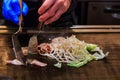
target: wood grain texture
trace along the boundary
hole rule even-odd
[[[52,66],[41,68],[42,67],[28,66],[22,66],[6,65],[0,64],[0,76],[6,76],[10,78],[12,80],[120,80],[120,37],[120,33],[77,33],[76,35],[80,40],[84,40],[85,42],[97,44],[102,48],[104,52],[107,52],[108,50],[109,54],[108,57],[104,59],[96,61],[93,61],[79,68],[75,68],[66,66],[61,68],[61,69],[56,68]],[[10,40],[11,36],[9,35],[1,35],[0,38],[0,52],[5,52],[6,50],[8,54],[10,59],[12,59],[14,58],[14,54],[12,51],[11,38]]]

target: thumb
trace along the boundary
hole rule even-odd
[[[23,5],[22,9],[22,13],[25,17],[27,14],[29,9],[26,3],[24,2],[21,4]]]

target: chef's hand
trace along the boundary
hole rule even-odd
[[[2,13],[3,15],[6,19],[11,21],[17,24],[18,24],[19,20],[20,10],[19,0],[3,0]],[[23,6],[22,13],[24,16],[27,15],[28,9],[28,7],[23,1],[22,6]]]
[[[46,23],[44,24],[49,24],[59,19],[61,15],[67,11],[70,6],[71,2],[71,0],[44,0],[43,4],[42,5],[38,10],[38,13],[42,16],[39,17],[39,21],[42,22]]]

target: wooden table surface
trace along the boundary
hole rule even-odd
[[[4,57],[8,55],[9,58],[12,59],[14,58],[14,54],[12,51],[11,35],[0,35],[0,71],[0,80],[120,80],[120,32],[109,32],[104,33],[100,32],[98,33],[92,32],[94,33],[89,33],[85,32],[87,33],[78,33],[76,34],[77,36],[80,40],[84,40],[85,42],[97,44],[102,48],[104,52],[109,52],[109,55],[104,59],[97,61],[93,61],[79,68],[75,68],[66,66],[61,68],[61,69],[53,67],[54,66],[45,67],[41,68],[43,67],[27,66],[22,66],[8,65],[4,65],[4,60],[1,60],[7,57]]]

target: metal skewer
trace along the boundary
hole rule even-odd
[[[39,30],[43,30],[44,26],[44,22],[40,22],[38,28]]]
[[[20,7],[20,11],[19,22],[19,26],[18,30],[13,34],[19,34],[17,33],[22,32],[22,25],[21,27],[23,19],[22,12],[22,0],[19,0]]]

